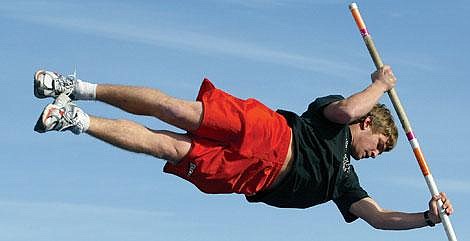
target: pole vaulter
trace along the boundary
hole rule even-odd
[[[408,140],[412,148],[417,161],[427,184],[428,188],[432,195],[439,195],[437,185],[432,175],[429,167],[426,161],[417,139],[411,127],[410,123],[396,91],[394,87],[388,91],[389,97],[397,113]],[[362,18],[356,3],[352,3],[348,6],[350,10],[359,30],[372,59],[377,69],[382,68],[383,63],[379,54]],[[438,202],[439,214],[441,219],[449,241],[457,241],[457,239],[450,220],[449,216],[447,215],[442,207],[443,203],[440,199]]]

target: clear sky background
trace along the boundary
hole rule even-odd
[[[273,208],[262,204],[248,204],[242,195],[206,195],[177,177],[162,173],[163,161],[143,155],[126,152],[85,135],[75,136],[69,132],[38,134],[32,131],[38,116],[51,99],[39,100],[33,96],[33,72],[41,67],[69,74],[77,67],[79,78],[93,82],[150,86],[185,99],[195,99],[202,77],[209,77],[218,87],[242,98],[255,97],[274,109],[280,108],[302,113],[315,97],[331,94],[349,95],[367,87],[374,67],[348,9],[349,1],[263,0],[137,1],[34,1],[0,1],[0,68],[1,106],[0,123],[0,241],[158,241],[163,240],[184,241],[363,240],[419,240],[434,241],[446,239],[442,226],[399,232],[374,230],[362,220],[347,225],[333,203],[329,203],[303,210]],[[452,219],[458,237],[462,240],[470,240],[470,188],[468,143],[470,114],[467,93],[469,89],[469,4],[465,1],[358,1],[359,7],[384,61],[392,66],[398,79],[396,88],[439,187],[452,198],[456,211]],[[397,149],[376,159],[353,162],[364,188],[386,209],[414,212],[426,211],[430,195],[401,127]],[[98,102],[78,102],[90,114],[113,118],[129,118],[155,129],[174,129],[153,118],[133,116]],[[391,108],[390,102],[386,96],[381,100]]]

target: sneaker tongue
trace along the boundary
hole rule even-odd
[[[59,95],[54,102],[54,104],[55,104],[61,107],[66,105],[67,103],[71,101],[71,99],[65,94],[63,93]]]

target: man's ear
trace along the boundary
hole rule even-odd
[[[367,116],[360,124],[361,129],[364,130],[368,128],[371,128],[372,122],[372,118],[371,116]]]

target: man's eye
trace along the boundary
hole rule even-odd
[[[381,152],[383,152],[384,148],[384,144],[381,142],[379,142],[377,146],[377,149]]]

